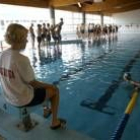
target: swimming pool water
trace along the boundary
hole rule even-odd
[[[124,34],[119,36],[113,40],[109,41],[94,42],[93,44],[88,45],[87,43],[79,44],[68,44],[62,45],[61,54],[54,50],[52,45],[47,51],[46,47],[42,48],[39,52],[36,48],[35,50],[29,49],[25,51],[28,55],[34,68],[37,79],[47,82],[57,82],[60,90],[60,100],[59,115],[67,119],[68,123],[68,128],[73,129],[95,138],[98,140],[108,140],[114,131],[130,99],[129,95],[132,91],[133,88],[125,83],[121,78],[124,72],[128,71],[132,72],[134,79],[139,80],[140,59],[135,55],[138,55],[140,50],[140,37],[137,35],[128,35]],[[125,130],[122,138],[125,140],[137,140],[140,138],[139,133],[140,128],[137,122],[140,114],[137,104],[132,114]],[[92,104],[88,106],[81,106],[84,102]]]
[[[108,41],[103,40],[99,42],[94,42],[93,44],[89,44],[85,42],[81,44],[65,44],[60,47],[59,45],[60,52],[53,47],[55,46],[50,46],[49,48],[43,47],[39,50],[37,49],[27,48],[23,53],[29,57],[32,65],[34,69],[37,79],[42,81],[51,83],[56,82],[60,90],[60,99],[59,116],[63,117],[67,119],[67,127],[70,129],[76,130],[91,137],[93,137],[98,140],[109,140],[111,135],[115,130],[118,123],[130,99],[130,94],[134,88],[123,82],[122,77],[123,73],[127,71],[131,72],[134,79],[139,80],[140,71],[140,60],[139,56],[140,52],[140,36],[137,34],[119,34],[118,38]],[[138,102],[131,116],[123,135],[122,140],[140,140],[140,135],[139,133],[140,129],[139,123],[140,111],[139,106],[140,103],[138,98]],[[83,104],[86,103],[90,105],[84,106]]]

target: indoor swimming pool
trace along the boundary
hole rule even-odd
[[[130,72],[135,80],[140,80],[140,34],[120,34],[112,40],[104,40],[98,41],[91,43],[85,42],[77,44],[78,43],[64,44],[58,48],[54,48],[54,46],[50,46],[49,48],[42,46],[39,50],[36,48],[27,47],[23,53],[28,56],[34,69],[35,73],[37,79],[45,82],[54,83],[59,87],[60,91],[60,98],[59,115],[67,120],[67,125],[68,129],[72,129],[89,136],[94,138],[98,140],[109,140],[111,136],[114,132],[118,124],[121,117],[124,113],[126,107],[130,99],[131,94],[133,90],[133,87],[127,83],[123,81],[123,74],[126,72]],[[140,98],[138,98],[138,101],[131,115],[122,137],[122,140],[140,140],[140,127],[139,123],[140,113]],[[40,114],[40,111],[36,112]]]

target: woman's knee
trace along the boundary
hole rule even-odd
[[[51,98],[55,96],[59,96],[59,89],[56,87],[55,87],[48,89],[47,92],[46,92],[48,97]]]

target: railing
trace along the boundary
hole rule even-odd
[[[128,121],[131,113],[134,107],[137,100],[138,94],[138,89],[136,88],[133,93],[132,96],[132,97],[129,103],[128,104],[124,114],[121,119],[115,131],[111,137],[111,139],[109,140],[120,140],[122,135],[124,131]]]

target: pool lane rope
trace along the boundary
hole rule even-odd
[[[132,96],[132,97],[128,104],[123,116],[122,117],[115,131],[111,137],[111,139],[109,140],[120,140],[122,135],[124,131],[130,116],[130,115],[132,112],[136,103],[138,96],[138,89],[136,88],[133,93]]]

